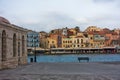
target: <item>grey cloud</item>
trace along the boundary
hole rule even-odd
[[[24,23],[20,22],[22,23],[17,23],[21,26],[23,26],[30,29],[38,31],[47,31],[48,32],[53,29],[67,27],[74,27],[79,25],[80,23],[74,19],[67,15],[54,12],[50,13],[52,12],[42,15],[44,16],[39,17],[38,22],[39,23],[34,24]]]
[[[46,26],[53,29],[54,28],[68,27],[73,27],[79,24],[79,22],[78,22],[72,18],[67,15],[58,13],[56,13],[52,12],[54,13],[49,13],[45,15],[44,16],[42,20],[43,21],[39,23],[43,24],[46,25]],[[52,27],[50,27],[50,26],[51,26]]]
[[[118,15],[111,16],[113,15],[100,15],[102,16],[91,18],[90,17],[90,22],[87,24],[91,25],[90,24],[101,27],[101,28],[105,28],[106,27],[111,29],[115,28],[119,28],[120,22],[119,24],[120,18]]]
[[[73,28],[71,27],[79,26],[82,31],[84,30],[89,26],[96,26],[106,28],[104,27],[110,28],[117,27],[115,28],[119,27],[120,24],[118,24],[120,20],[120,17],[117,15],[112,14],[93,16],[95,17],[86,18],[88,21],[85,23],[79,22],[67,15],[66,14],[56,13],[52,12],[54,13],[49,13],[45,14],[41,17],[39,19],[38,23],[34,24],[29,24],[25,23],[21,25],[21,24],[19,25],[26,27],[26,28],[38,31],[45,31],[49,32],[50,30],[55,29],[66,27]]]

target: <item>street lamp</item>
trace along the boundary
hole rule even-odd
[[[36,41],[36,36],[34,34],[34,50],[35,48],[34,53],[34,62],[37,62],[36,57],[36,43],[35,39]]]

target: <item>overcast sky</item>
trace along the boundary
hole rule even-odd
[[[0,16],[2,16],[9,20],[12,23],[23,27],[26,28],[38,31],[49,31],[52,29],[56,29],[66,27],[71,28],[77,26],[79,26],[82,31],[88,27],[89,26],[97,26],[103,28],[111,28],[109,29],[119,28],[120,26],[120,0],[0,0]]]

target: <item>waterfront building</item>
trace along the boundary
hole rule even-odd
[[[51,34],[61,34],[62,33],[62,29],[53,29],[55,30],[51,30],[50,33]]]
[[[101,29],[95,26],[90,26],[83,32],[92,32],[97,31],[101,31]]]
[[[62,40],[62,48],[79,48],[77,49],[82,48],[83,48],[87,47],[88,39],[88,37],[84,36],[82,32],[80,33],[80,32],[76,34],[78,35],[74,35],[67,37],[63,37]]]
[[[73,38],[68,37],[64,37],[63,39],[62,37],[62,48],[72,48],[73,46],[73,41],[72,43]]]
[[[46,45],[47,49],[53,48],[57,48],[57,41],[54,39],[49,37],[46,39],[46,43],[47,47]]]
[[[117,29],[112,30],[117,33],[119,36],[120,34],[120,29],[119,28]]]
[[[116,32],[109,32],[111,33],[106,33],[105,35],[106,41],[105,42],[105,46],[119,46],[120,37],[118,33]]]
[[[119,44],[119,34],[116,32],[112,32],[112,37],[111,46],[118,46]]]
[[[89,42],[88,47],[90,48],[94,48],[94,43],[93,38],[94,34],[93,36],[94,32],[89,32],[85,34],[89,35],[88,36]]]
[[[62,35],[67,36],[68,36],[68,28],[66,27],[67,28],[63,28],[62,31]]]
[[[68,34],[69,36],[74,35],[78,34],[77,33],[76,29],[75,28],[71,28],[69,29],[68,30]]]
[[[78,26],[74,27],[76,28],[71,28],[67,30],[73,33],[71,34],[73,35],[77,35],[78,32],[79,34],[80,30]],[[69,33],[68,32],[68,34],[69,34]],[[70,34],[70,36],[71,36],[71,35]]]
[[[55,40],[57,44],[56,43],[56,48],[61,48],[62,44],[62,35],[60,34],[50,34],[50,38]]]
[[[89,41],[87,36],[86,36],[81,32],[77,33],[78,34],[74,37],[73,38],[73,42],[72,40],[73,44],[73,47],[76,48],[82,48],[89,47],[87,45],[88,41]]]
[[[47,36],[48,38],[48,33],[47,33],[43,31],[42,31],[40,32],[39,32],[40,44],[40,48],[42,48],[46,49],[47,47],[46,42]]]
[[[92,48],[100,48],[104,47],[105,43],[105,36],[103,32],[101,31],[95,31],[93,32],[88,32],[89,43],[89,47]]]
[[[27,36],[27,47],[29,48],[40,47],[39,44],[40,46],[40,42],[39,33],[34,31],[33,31],[29,30],[31,31],[28,31]]]
[[[100,48],[104,47],[105,42],[105,38],[104,33],[103,33],[99,31],[99,32],[94,33],[93,37],[94,45],[93,43],[94,47],[95,48]]]
[[[0,17],[0,69],[13,68],[17,67],[19,65],[28,63],[27,62],[27,45],[26,47],[27,41],[27,29],[25,29],[23,28],[10,23],[8,20],[2,17]]]
[[[73,37],[73,47],[75,48],[79,48],[84,47],[83,42],[83,36],[75,36],[77,37]]]
[[[111,31],[111,30],[107,28],[104,28],[101,30],[104,34],[112,32]]]
[[[57,34],[51,33],[53,34],[49,34],[49,35],[46,39],[46,44],[49,46],[46,48],[61,48],[62,46],[62,35],[61,34]]]
[[[62,29],[62,35],[66,37],[73,36],[71,35],[76,35],[76,31],[75,28],[66,28],[68,27]]]

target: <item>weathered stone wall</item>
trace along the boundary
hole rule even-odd
[[[1,28],[1,24],[0,27],[0,70],[1,68],[1,63],[2,65],[1,60],[1,53],[2,55],[1,48],[1,43],[2,45],[1,40],[2,42],[1,35],[2,37]]]
[[[19,65],[28,63],[27,62],[27,49],[26,42],[27,36],[26,32],[16,28],[17,27],[10,24],[8,25],[9,24],[5,25],[7,24],[1,24],[0,22],[0,69],[9,68],[14,68],[18,66]],[[5,54],[3,53],[2,52],[2,31],[5,30],[6,34],[6,45],[7,43],[6,48],[6,60],[4,61],[2,61],[2,54]],[[16,56],[13,56],[13,35],[16,34]],[[24,36],[24,45],[25,45],[24,47],[25,49],[24,48],[25,52],[24,50],[25,54],[23,56],[22,53],[22,36]],[[19,52],[19,56],[18,53],[18,42],[20,43]]]

